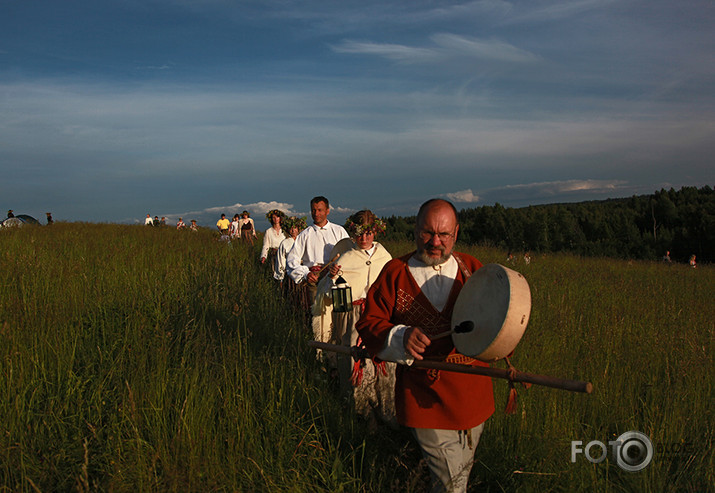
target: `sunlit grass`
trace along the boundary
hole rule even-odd
[[[314,356],[305,344],[311,335],[302,317],[285,302],[249,247],[218,242],[211,231],[190,232],[135,226],[58,223],[52,226],[0,231],[0,488],[9,491],[96,491],[424,491],[424,476],[416,449],[405,432],[383,429],[375,436],[329,388]],[[517,414],[502,414],[508,386],[502,381],[495,382],[498,411],[486,425],[472,479],[473,491],[644,491],[706,491],[713,483],[713,336],[715,277],[711,268],[560,256],[535,257],[528,266],[520,259],[511,267],[524,273],[532,289],[531,322],[512,362],[523,371],[592,381],[595,389],[591,396],[538,387],[520,391]],[[601,464],[589,464],[582,456],[570,463],[570,441],[608,441],[628,430],[644,431],[659,449],[651,465],[639,473],[623,472],[610,457]],[[461,247],[484,262],[505,263],[504,252],[478,247]],[[410,243],[386,244],[395,257],[412,250]]]

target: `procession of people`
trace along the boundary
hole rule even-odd
[[[369,430],[375,431],[379,425],[394,427],[401,425],[411,430],[430,472],[430,491],[464,492],[485,422],[495,410],[491,378],[484,376],[410,367],[415,360],[427,359],[476,366],[489,365],[458,353],[450,338],[434,338],[450,328],[452,311],[462,287],[471,274],[483,265],[475,257],[453,251],[459,229],[456,210],[450,202],[440,199],[428,200],[418,211],[414,236],[416,250],[396,259],[375,239],[385,232],[385,224],[370,210],[362,210],[350,216],[343,226],[329,222],[330,204],[325,196],[316,196],[310,202],[312,224],[307,225],[304,218],[290,217],[276,208],[265,215],[270,224],[264,234],[258,262],[266,266],[289,302],[309,319],[314,341],[349,348],[349,355],[326,351],[317,353],[332,388],[348,401],[358,415],[366,419]],[[333,298],[343,290],[351,293],[346,304]]]
[[[486,376],[426,369],[412,363],[425,359],[474,367],[489,365],[458,353],[450,337],[436,337],[451,329],[451,318],[455,303],[466,280],[483,265],[475,257],[453,251],[459,230],[457,212],[452,203],[442,199],[430,199],[419,208],[414,233],[414,251],[395,259],[377,239],[386,229],[382,220],[368,209],[353,213],[342,226],[329,221],[330,201],[323,195],[310,199],[311,225],[302,217],[290,216],[280,209],[271,209],[265,214],[270,226],[264,231],[258,261],[289,305],[304,316],[314,341],[328,347],[343,347],[344,351],[318,350],[316,355],[330,388],[349,403],[357,415],[365,419],[369,432],[375,432],[380,426],[408,428],[419,447],[430,473],[430,491],[464,492],[485,423],[495,410],[491,378]],[[255,225],[247,210],[229,220],[222,214],[216,225],[220,238],[230,242],[237,240],[252,251],[257,235]],[[186,228],[180,217],[176,229]],[[197,228],[194,220],[189,230]]]

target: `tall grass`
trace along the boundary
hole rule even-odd
[[[209,230],[196,233],[138,226],[58,223],[52,226],[0,231],[0,490],[14,491],[424,491],[424,473],[419,454],[405,432],[382,429],[374,435],[330,389],[318,362],[305,344],[311,335],[303,317],[284,301],[251,247],[218,242]],[[538,387],[520,391],[518,413],[506,416],[500,410],[489,420],[479,448],[470,488],[474,491],[705,491],[713,485],[713,338],[715,278],[712,269],[550,255],[512,266],[526,275],[532,290],[532,318],[512,362],[524,371],[593,381],[594,394],[584,395]],[[591,464],[582,457],[571,464],[570,441],[610,440],[629,429],[647,433],[657,448],[652,464],[638,473],[623,472],[610,457],[601,464]],[[505,263],[501,251],[464,247],[482,261]],[[405,243],[386,245],[395,257],[412,249]],[[498,403],[505,402],[507,385],[495,382]]]

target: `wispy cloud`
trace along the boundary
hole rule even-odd
[[[381,57],[398,62],[422,62],[436,59],[438,54],[434,49],[413,47],[404,45],[367,42],[362,42],[346,40],[339,44],[331,46],[332,50],[337,53],[342,53],[368,55],[372,55]]]
[[[172,63],[164,63],[166,64],[158,65],[153,65],[141,66],[137,68],[139,69],[152,70],[161,70],[159,71],[172,69],[175,65]]]
[[[430,62],[440,60],[456,58],[467,58],[517,63],[540,61],[539,56],[499,39],[482,39],[448,33],[437,33],[429,37],[433,44],[429,47],[420,47],[401,44],[391,44],[372,42],[362,42],[347,40],[330,47],[334,52],[339,53],[370,55],[381,57],[398,62]]]
[[[591,200],[623,196],[636,191],[626,180],[612,179],[573,179],[571,180],[547,181],[509,185],[483,190],[479,193],[483,203],[505,203],[520,206],[531,204],[547,203],[563,201],[574,201]]]
[[[478,59],[497,60],[508,62],[533,62],[542,59],[539,56],[517,47],[509,43],[496,39],[482,39],[445,33],[431,35],[431,39],[442,49],[444,53],[454,56],[464,56]]]
[[[500,190],[537,190],[542,193],[549,194],[556,194],[574,192],[581,192],[585,191],[596,192],[614,191],[628,182],[621,180],[602,180],[589,179],[585,180],[568,180],[558,181],[538,182],[525,184],[507,185]]]
[[[561,20],[567,18],[593,10],[602,8],[614,3],[615,0],[582,0],[578,1],[571,1],[557,2],[543,6],[537,6],[531,9],[531,6],[537,4],[527,3],[528,7],[521,11],[514,10],[515,14],[507,20],[510,23],[541,22]]]

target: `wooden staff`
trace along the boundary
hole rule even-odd
[[[341,253],[337,253],[330,261],[323,266],[321,268],[316,274],[316,275],[320,276],[326,268],[328,268],[332,265],[339,259]]]
[[[411,366],[418,368],[432,369],[472,374],[492,377],[527,383],[575,392],[591,393],[593,389],[592,383],[565,379],[543,375],[533,374],[522,372],[517,370],[513,378],[510,378],[509,371],[492,367],[470,366],[440,361],[419,360],[415,360]],[[309,341],[308,345],[312,347],[328,351],[351,355],[352,351],[350,347],[336,345],[314,341]]]

